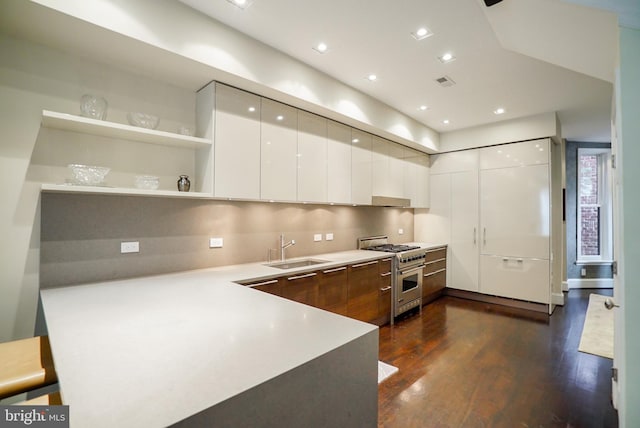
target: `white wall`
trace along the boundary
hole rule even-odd
[[[559,123],[554,112],[527,117],[503,121],[485,125],[449,132],[441,134],[439,152],[446,152],[527,140],[550,137],[555,137],[560,135]]]

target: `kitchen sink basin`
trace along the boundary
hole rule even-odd
[[[264,265],[267,266],[285,270],[290,269],[302,267],[311,266],[318,264],[327,263],[327,260],[313,259],[300,259],[296,260],[271,263]]]

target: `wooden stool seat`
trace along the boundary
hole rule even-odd
[[[52,393],[36,397],[32,399],[20,402],[15,404],[16,405],[62,405],[62,401],[60,393],[57,391]]]
[[[11,396],[55,383],[57,380],[49,343],[48,336],[40,336],[26,339],[0,343],[0,399]]]

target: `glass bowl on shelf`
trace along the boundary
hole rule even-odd
[[[135,187],[139,189],[152,190],[157,190],[159,186],[159,177],[150,175],[135,175]]]
[[[81,97],[80,111],[81,109],[81,116],[101,120],[105,120],[107,111],[107,101],[103,98],[88,94],[86,94]]]
[[[86,165],[78,164],[69,164],[68,167],[72,172],[73,175],[72,184],[91,186],[103,185],[106,176],[111,169],[107,167]]]
[[[159,117],[154,115],[144,113],[136,112],[131,112],[126,115],[128,120],[131,125],[148,129],[156,129],[159,124]]]

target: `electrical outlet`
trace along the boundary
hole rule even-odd
[[[331,241],[335,238],[334,237],[333,233],[327,233],[325,236],[325,240],[327,241]]]
[[[132,241],[128,242],[121,242],[121,254],[130,253],[138,253],[139,251],[139,242],[137,241]]]
[[[403,235],[404,231],[401,227],[399,230],[398,228],[398,233],[399,235]]]
[[[322,234],[314,234],[314,242],[317,242],[322,241]]]
[[[582,267],[584,268],[581,268],[581,277],[585,277],[586,275],[586,268]]]
[[[219,237],[211,237],[209,241],[209,247],[212,248],[222,248],[223,246],[223,238]]]

